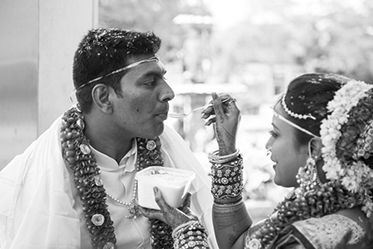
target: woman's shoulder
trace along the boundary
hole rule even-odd
[[[339,212],[332,214],[327,215],[320,217],[315,217],[296,222],[292,225],[300,230],[305,231],[313,231],[311,232],[322,231],[329,233],[327,234],[331,234],[338,233],[336,234],[351,233],[357,235],[363,233],[366,227],[361,224],[365,223],[357,220],[365,220],[368,218],[360,216],[357,212],[351,210],[349,211],[346,210],[345,212]]]
[[[371,232],[368,234],[371,234],[372,227],[370,223],[369,224],[369,220],[363,211],[359,208],[355,208],[351,209],[344,209],[339,211],[334,215],[338,215],[344,217],[344,221],[345,220],[350,223],[356,223],[362,230]]]
[[[335,246],[344,244],[352,247],[357,246],[361,246],[358,248],[370,248],[365,246],[372,242],[372,231],[367,218],[359,209],[349,209],[347,210],[342,210],[336,213],[323,216],[324,217],[312,218],[296,222],[292,226],[294,231],[300,235],[305,240],[314,245],[331,245]],[[325,248],[316,246],[315,248]]]
[[[373,233],[367,217],[365,215],[359,208],[354,209],[342,210],[336,213],[327,215],[320,217],[315,217],[295,222],[291,225],[286,227],[280,234],[273,246],[273,248],[334,248],[339,248],[340,245],[343,248],[355,248],[364,249],[373,248]],[[247,232],[247,236],[250,236],[263,226],[263,222],[259,222],[251,227]]]

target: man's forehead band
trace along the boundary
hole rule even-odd
[[[107,74],[96,78],[91,80],[86,83],[85,83],[75,90],[76,91],[78,91],[84,87],[92,83],[100,80],[105,77],[118,73],[122,72],[129,69],[133,68],[140,65],[144,63],[157,62],[160,60],[157,57],[153,56],[153,57],[135,62],[128,65],[122,68],[116,70]]]

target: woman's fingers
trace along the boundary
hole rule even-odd
[[[191,215],[191,209],[190,211],[191,201],[191,193],[187,192],[183,203],[178,209],[182,211],[183,213],[187,215]]]
[[[155,200],[158,205],[161,209],[163,211],[168,212],[171,208],[166,202],[164,199],[162,194],[160,190],[156,187],[155,186],[153,190],[154,192]]]
[[[165,217],[164,219],[163,212],[160,210],[158,210],[146,208],[140,206],[138,207],[141,213],[146,217],[150,219],[156,219],[160,220],[164,222],[166,222]]]
[[[208,126],[216,122],[216,116],[214,116],[210,118],[205,122],[205,126]]]
[[[161,210],[150,209],[142,207],[139,207],[139,209],[144,216],[150,218],[158,219],[164,222],[174,228],[182,224],[187,222],[192,219],[195,217],[189,217],[188,215],[190,212],[189,208],[190,204],[190,193],[188,193],[184,202],[180,209],[177,209],[168,205],[166,201],[165,201],[161,192],[157,187],[154,187],[155,200]],[[184,210],[186,211],[184,214]]]
[[[181,210],[183,210],[185,208],[190,208],[191,204],[191,193],[189,192],[187,192],[185,196],[185,198],[181,207],[178,208]]]
[[[222,102],[222,98],[215,93],[212,93],[212,101],[216,117],[209,119],[206,123],[206,125],[214,124],[215,133],[219,148],[219,154],[224,155],[233,153],[236,149],[235,145],[236,141],[237,130],[240,119],[240,111],[237,107],[235,103],[235,99],[228,95],[223,95],[226,100],[223,104]]]
[[[225,115],[230,115],[238,111],[238,109],[235,103],[236,100],[229,95],[227,94],[221,94],[219,95],[215,93],[212,93],[212,99],[208,107],[202,111],[202,116],[201,114],[202,119],[206,119],[205,125],[208,126],[217,121],[216,118],[217,114],[219,115],[219,119],[225,119],[223,118],[227,116]]]
[[[218,96],[216,93],[212,93],[213,103],[214,110],[216,118],[216,122],[220,122],[224,121],[225,117],[226,117],[226,113],[228,109],[224,107],[222,101],[222,97]],[[225,97],[228,99],[231,97]]]
[[[202,112],[202,118],[206,119],[211,116],[215,115],[215,111],[213,105],[213,99],[209,104]],[[218,95],[216,93],[212,93],[219,97],[219,98],[221,101],[223,108],[225,108],[228,103],[233,99],[230,95],[226,94],[222,94]]]
[[[164,213],[170,213],[172,208],[172,207],[169,206],[164,199],[162,194],[157,187],[154,187],[153,191],[154,191],[155,200],[157,204],[160,208],[160,210],[152,209],[141,207],[139,207],[139,208],[143,215],[149,218],[153,218],[161,220],[164,222],[166,222],[166,218],[164,217]]]

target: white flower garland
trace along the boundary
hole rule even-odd
[[[350,110],[358,104],[359,100],[367,96],[367,91],[373,87],[373,86],[360,81],[352,80],[344,85],[341,89],[337,91],[332,101],[329,102],[327,107],[329,112],[332,112],[327,118],[322,121],[320,133],[323,145],[322,152],[322,156],[324,160],[323,170],[326,172],[326,176],[328,179],[340,182],[346,189],[354,193],[365,193],[367,197],[364,203],[363,210],[367,215],[370,218],[373,211],[373,204],[370,199],[369,194],[369,187],[372,187],[372,183],[373,175],[373,171],[362,161],[353,162],[352,164],[341,164],[341,163],[336,154],[336,145],[342,134],[340,133],[341,128],[348,120]]]

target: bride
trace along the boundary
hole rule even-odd
[[[360,81],[353,80],[339,75],[313,73],[299,76],[290,82],[286,91],[274,105],[272,122],[273,130],[266,146],[272,160],[275,173],[274,182],[282,187],[292,187],[293,191],[279,203],[271,215],[257,224],[253,224],[242,198],[243,185],[242,178],[242,156],[236,146],[236,135],[241,112],[232,100],[227,107],[223,107],[220,97],[212,93],[213,107],[206,109],[203,117],[207,119],[207,125],[214,124],[219,150],[210,154],[212,186],[211,191],[214,198],[213,211],[213,219],[216,238],[220,248],[260,249],[271,248],[298,249],[355,248],[364,249],[373,248],[373,201],[372,197],[373,181],[373,86]],[[155,188],[155,198],[162,211],[141,208],[143,214],[148,217],[161,219],[173,227],[174,248],[208,248],[205,238],[206,233],[202,225],[194,215],[189,212],[185,205],[180,209],[171,208],[164,200],[160,191]]]

